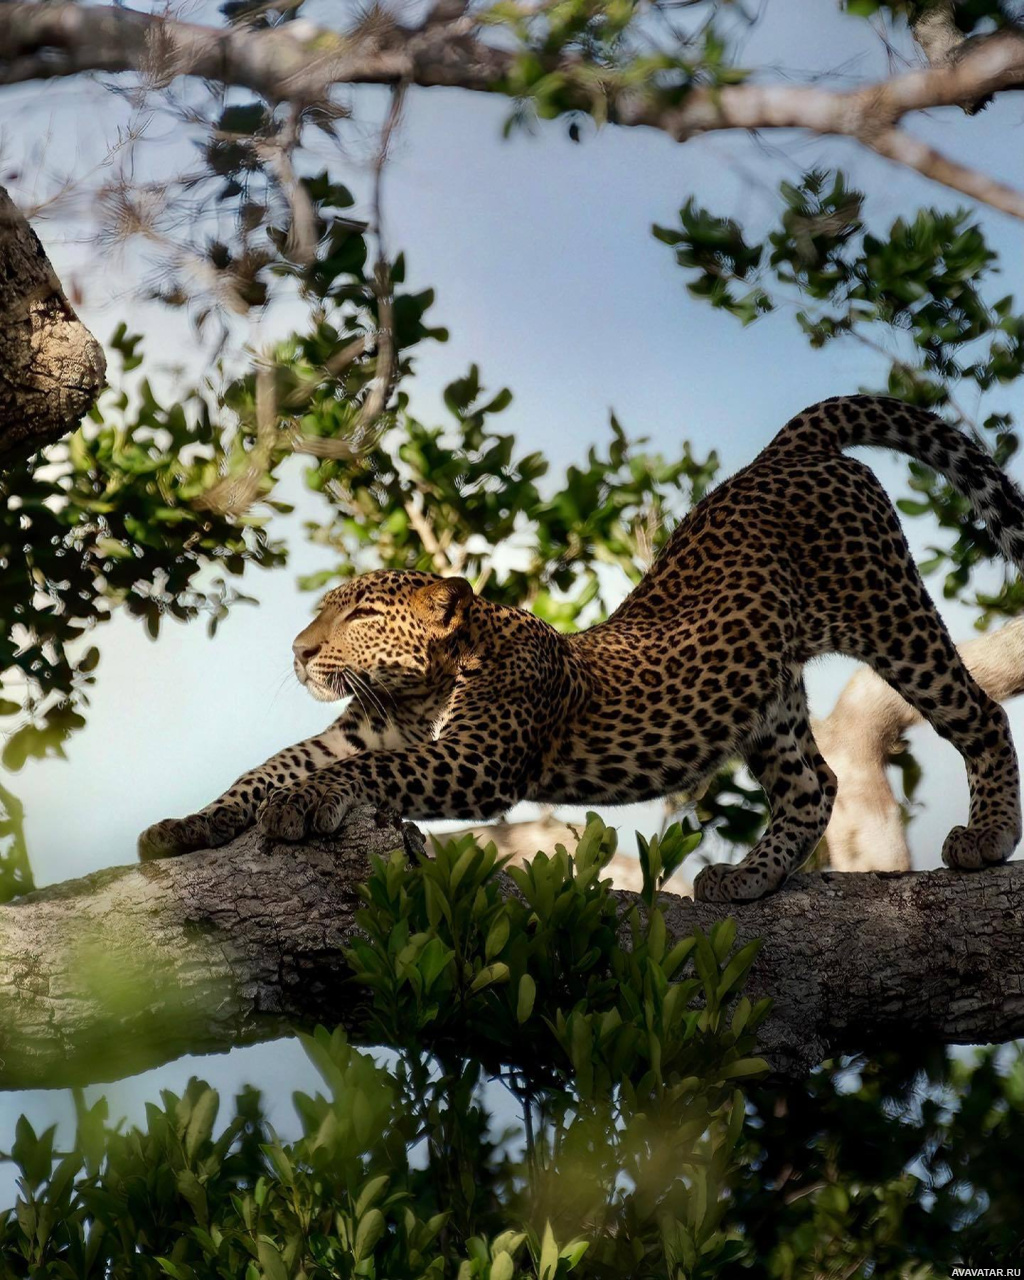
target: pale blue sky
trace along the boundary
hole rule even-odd
[[[727,474],[750,459],[788,417],[814,399],[878,380],[879,360],[856,345],[811,352],[788,316],[780,314],[743,331],[732,319],[690,299],[669,250],[649,236],[651,222],[672,223],[687,196],[742,219],[754,232],[769,219],[776,182],[812,165],[841,165],[869,192],[868,219],[881,224],[926,202],[948,207],[963,203],[953,195],[837,140],[711,136],[680,147],[653,131],[605,131],[573,146],[556,125],[502,141],[507,103],[445,91],[413,91],[387,180],[387,221],[391,245],[407,251],[411,284],[436,287],[435,321],[451,327],[450,343],[424,345],[410,389],[420,417],[440,418],[440,388],[476,360],[489,386],[510,385],[516,397],[502,424],[528,449],[543,449],[557,470],[605,435],[608,411],[670,456],[689,438],[699,454],[717,447]],[[125,619],[102,629],[102,659],[88,727],[70,742],[67,762],[32,763],[7,783],[26,803],[33,864],[41,884],[132,859],[136,833],[152,820],[199,807],[243,770],[285,744],[323,727],[325,712],[288,680],[290,642],[314,603],[294,586],[297,573],[325,563],[297,531],[310,503],[293,476],[285,486],[298,505],[291,567],[245,580],[261,607],[239,608],[210,643],[200,627],[168,627],[156,646]],[[20,170],[43,191],[54,170],[99,164],[126,109],[102,87],[57,82],[0,93],[0,172],[27,153]],[[122,316],[147,335],[146,352],[196,367],[197,356],[177,318],[138,301],[136,262],[97,253],[68,209],[36,225],[64,277],[79,276],[87,292],[82,318],[104,339]],[[748,46],[749,61],[807,72],[841,66],[851,78],[886,73],[886,51],[864,22],[843,17],[828,0],[773,0],[767,22]],[[1021,95],[970,121],[951,111],[913,122],[913,130],[955,155],[1021,185]],[[307,1072],[293,1046],[276,1046],[214,1060],[175,1063],[116,1091],[131,1114],[162,1085],[180,1089],[191,1070],[216,1075],[228,1090],[245,1078],[280,1093],[305,1082]],[[924,730],[913,743],[925,767],[924,814],[911,827],[911,845],[920,866],[935,864],[943,833],[966,815],[966,789],[959,757]],[[1024,237],[1020,223],[980,210],[987,235],[1001,255],[1007,293],[1024,278]],[[0,1098],[0,1150],[20,1108],[37,1120],[66,1104],[58,1094]],[[815,712],[825,713],[851,666],[839,659],[819,663],[808,673]],[[257,344],[302,318],[296,309],[282,308],[243,337]],[[145,163],[167,167],[187,155],[188,140],[173,136]],[[869,458],[895,495],[902,490],[903,466],[877,453]],[[356,157],[335,174],[365,191],[366,173]],[[970,615],[942,605],[956,637],[969,634]],[[917,520],[908,531],[919,549],[932,534]],[[365,90],[357,102],[379,112],[382,94]],[[1024,714],[1012,712],[1018,739],[1024,742]],[[610,815],[631,830],[633,813]]]

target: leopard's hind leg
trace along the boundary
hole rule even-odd
[[[811,732],[803,680],[796,677],[745,751],[748,766],[765,791],[771,814],[768,828],[749,853],[735,866],[718,864],[703,868],[694,881],[695,898],[707,901],[740,901],[757,899],[774,890],[810,856],[827,827],[836,794],[835,776],[821,755]]]
[[[929,599],[924,595],[910,611],[914,630],[908,640],[897,636],[879,636],[877,650],[858,653],[960,753],[966,765],[970,790],[969,825],[953,827],[943,844],[942,859],[949,868],[974,869],[1007,861],[1021,838],[1020,778],[1017,758],[1005,710],[979,687],[968,672]]]
[[[966,668],[921,580],[897,521],[890,508],[890,555],[874,558],[873,569],[885,582],[860,615],[854,609],[832,619],[836,647],[868,663],[945,738],[957,748],[966,765],[970,790],[969,825],[954,827],[943,844],[942,857],[947,867],[974,869],[1007,861],[1021,838],[1021,806],[1018,762],[1005,710],[979,687]],[[859,586],[853,573],[848,583],[852,591]]]

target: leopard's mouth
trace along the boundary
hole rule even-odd
[[[303,664],[295,662],[295,673],[299,682],[310,695],[318,701],[327,702],[338,701],[352,696],[354,691],[343,671],[332,670],[322,674],[314,674]]]

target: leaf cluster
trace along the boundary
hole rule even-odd
[[[971,1051],[907,1045],[899,1051],[827,1065],[801,1087],[782,1090],[755,1084],[748,1096],[751,1110],[740,1178],[733,1186],[734,1214],[745,1223],[745,1234],[766,1276],[781,1277],[827,1274],[905,1276],[925,1280],[948,1276],[953,1265],[988,1266],[995,1257],[1016,1262],[1024,1246],[1019,1206],[1023,1171],[1011,1156],[1024,1136],[1024,1059],[1019,1045]]]
[[[519,453],[514,436],[497,431],[490,420],[512,402],[509,390],[486,394],[476,365],[447,387],[444,396],[451,423],[428,427],[403,406],[398,428],[353,462],[323,464],[310,475],[310,484],[330,499],[335,514],[329,523],[306,526],[315,543],[335,548],[343,557],[337,567],[304,579],[304,586],[317,589],[371,567],[410,568],[466,575],[488,600],[527,607],[564,631],[603,617],[621,594],[621,585],[637,582],[681,515],[703,494],[718,469],[715,452],[698,461],[687,444],[676,460],[645,452],[643,439],[630,439],[613,415],[606,452],[591,446],[583,463],[569,466],[555,485],[544,483],[549,463],[540,453]]]
[[[913,219],[898,218],[884,231],[870,231],[864,220],[862,193],[850,187],[841,172],[808,172],[798,184],[782,182],[779,223],[761,242],[751,242],[735,220],[710,213],[691,199],[681,208],[678,228],[654,227],[655,236],[674,249],[676,260],[687,273],[690,294],[732,314],[745,325],[783,307],[790,308],[811,346],[819,349],[838,340],[859,342],[880,355],[888,369],[885,385],[870,388],[943,413],[987,444],[999,465],[1005,465],[1019,448],[1015,415],[995,406],[985,416],[973,416],[963,405],[966,394],[975,400],[1016,383],[1024,374],[1024,315],[1010,294],[994,295],[990,285],[998,265],[980,226],[967,211],[920,210]],[[948,598],[962,597],[978,567],[999,554],[984,528],[973,517],[965,499],[933,471],[916,462],[909,463],[909,483],[916,496],[898,503],[905,515],[929,515],[951,536],[951,544],[933,548],[923,571],[944,570],[943,591]],[[972,602],[981,607],[980,626],[997,616],[1013,616],[1024,603],[1024,590],[1009,580],[998,591],[977,591]]]

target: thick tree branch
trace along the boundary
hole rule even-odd
[[[0,464],[25,455],[71,431],[94,402],[105,381],[105,360],[102,349],[74,313],[34,231],[0,186]]]
[[[87,72],[136,72],[153,86],[166,85],[178,76],[196,76],[221,84],[247,88],[275,102],[322,103],[338,84],[406,84],[454,87],[480,92],[507,91],[517,54],[486,42],[472,16],[463,14],[409,28],[387,18],[342,34],[301,22],[273,30],[210,27],[114,7],[52,4],[0,4],[0,85]],[[941,155],[896,127],[907,114],[933,107],[981,103],[1000,91],[1024,85],[1024,33],[1008,30],[962,46],[955,58],[848,91],[775,83],[692,88],[679,102],[672,102],[652,85],[644,89],[618,86],[609,72],[602,86],[594,74],[583,78],[571,56],[553,61],[549,71],[562,73],[582,112],[599,112],[618,125],[652,127],[681,142],[713,130],[792,128],[853,137],[886,157],[1017,217],[1024,217],[1024,195]]]
[[[880,155],[912,169],[940,184],[1019,219],[1024,219],[1024,193],[997,181],[986,174],[952,160],[935,149],[901,129],[888,129],[875,134],[867,134],[861,140]]]
[[[164,1062],[186,1052],[206,1053],[279,1037],[296,1025],[345,1023],[359,1039],[343,953],[355,930],[356,888],[367,872],[367,854],[385,852],[402,838],[363,810],[340,838],[263,851],[252,832],[224,849],[141,866],[116,868],[29,895],[0,909],[0,1088],[15,1089],[109,1079]],[[741,939],[764,937],[747,994],[774,996],[775,1008],[764,1028],[764,1047],[777,1072],[797,1076],[831,1053],[904,1043],[998,1042],[1024,1035],[1024,866],[1011,865],[968,876],[942,871],[913,875],[803,875],[763,902],[733,908]],[[683,936],[727,913],[715,906],[669,897],[666,917],[671,936]]]

